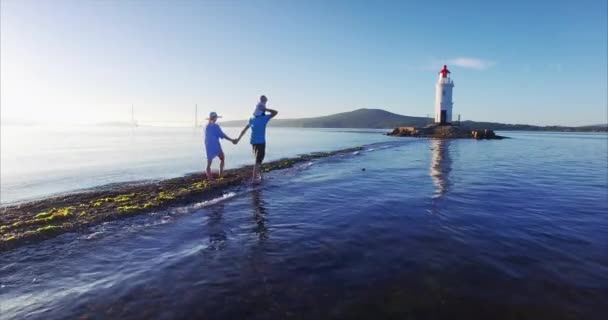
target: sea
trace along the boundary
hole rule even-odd
[[[268,128],[267,160],[273,160],[314,152],[364,146],[364,150],[303,163],[287,170],[270,172],[261,186],[243,185],[225,191],[222,196],[107,223],[0,253],[0,319],[505,319],[603,319],[608,312],[608,134],[599,133],[498,132],[510,139],[479,141],[388,137],[383,130]],[[164,179],[204,170],[203,128],[107,127],[1,127],[1,204],[6,205],[126,182]],[[238,145],[223,141],[227,169],[252,164],[253,155],[245,137]],[[230,137],[237,136],[241,128],[223,128]]]

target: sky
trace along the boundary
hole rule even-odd
[[[608,0],[546,1],[273,1],[254,0],[200,1],[87,0],[61,1],[0,0],[0,115],[3,120],[23,120],[47,123],[83,123],[130,120],[130,109],[133,104],[137,120],[143,123],[192,123],[196,104],[202,118],[211,111],[217,111],[227,120],[248,119],[261,93],[269,97],[268,107],[278,109],[280,118],[314,117],[364,108],[380,108],[403,115],[424,116],[434,114],[435,83],[442,65],[447,64],[455,84],[453,113],[467,120],[544,125],[588,125],[608,122]]]

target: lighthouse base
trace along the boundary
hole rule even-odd
[[[447,110],[441,110],[439,117],[439,122],[436,124],[441,125],[446,125],[450,123],[447,120]]]

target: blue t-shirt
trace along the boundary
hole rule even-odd
[[[250,144],[266,144],[265,137],[266,127],[272,116],[266,115],[261,116],[255,117],[250,118],[249,123],[251,130],[251,135]]]
[[[218,156],[221,150],[221,147],[219,139],[223,139],[227,137],[226,136],[221,129],[219,125],[215,123],[211,123],[206,126],[205,133],[205,147],[208,159],[212,159],[217,156]]]

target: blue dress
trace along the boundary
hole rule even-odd
[[[221,129],[219,125],[215,123],[211,123],[206,126],[205,133],[205,146],[207,158],[209,160],[211,160],[218,156],[222,150],[221,148],[220,139],[226,138],[226,136]]]

